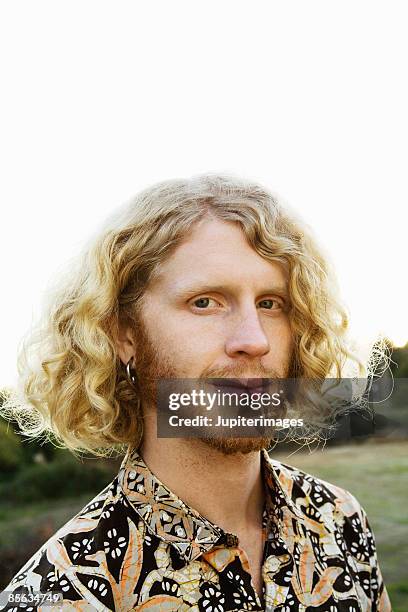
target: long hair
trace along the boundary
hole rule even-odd
[[[289,316],[294,340],[294,352],[291,369],[291,376],[314,378],[341,377],[346,363],[354,361],[360,374],[363,366],[350,350],[346,335],[348,324],[346,312],[339,300],[333,273],[308,227],[262,186],[229,176],[203,175],[185,180],[173,180],[160,183],[142,192],[113,216],[105,227],[81,255],[76,264],[50,296],[49,303],[39,324],[27,337],[18,359],[22,402],[6,401],[5,412],[18,420],[22,432],[30,436],[49,436],[74,452],[87,451],[101,456],[129,444],[135,445],[140,441],[142,421],[140,398],[126,377],[116,346],[120,321],[135,322],[142,293],[162,263],[188,235],[193,225],[208,214],[219,219],[238,223],[251,247],[266,260],[282,262],[287,268],[291,308]]]

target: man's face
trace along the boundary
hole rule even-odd
[[[142,327],[136,335],[136,365],[144,401],[150,396],[149,380],[161,378],[274,378],[287,376],[292,352],[292,337],[288,315],[289,303],[286,275],[280,264],[266,261],[251,248],[238,224],[207,217],[194,227],[190,235],[161,266],[158,276],[151,282],[144,294],[139,322]],[[241,438],[213,439],[206,441],[224,452],[247,452],[266,446],[268,441],[264,439]]]

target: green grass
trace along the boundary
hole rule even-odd
[[[45,531],[45,525],[55,525],[57,529],[69,520],[89,502],[92,497],[92,494],[83,494],[73,499],[51,501],[46,500],[19,507],[15,507],[10,505],[0,505],[0,549],[11,548],[16,546],[23,541],[27,534],[39,528]]]
[[[292,454],[272,452],[271,456],[284,463],[295,466],[307,472],[348,490],[356,497],[366,511],[375,536],[380,567],[390,596],[394,612],[406,612],[408,608],[408,481],[408,442],[404,441],[385,443],[373,441],[368,443],[327,448],[309,454],[305,452]]]

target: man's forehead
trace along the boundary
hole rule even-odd
[[[204,259],[197,257],[188,259],[183,262],[180,260],[159,270],[151,286],[164,287],[180,294],[198,291],[239,291],[245,288],[252,289],[256,292],[273,293],[286,295],[288,291],[287,274],[283,264],[277,261],[270,261],[258,256],[259,259],[250,260],[242,258],[236,261],[221,257],[208,257]]]
[[[257,253],[253,247],[249,244],[243,231],[237,223],[221,221],[217,219],[204,219],[198,224],[192,228],[192,232],[169,256],[158,268],[152,284],[164,284],[179,292],[187,291],[196,287],[200,290],[206,289],[219,290],[234,286],[239,287],[244,285],[255,288],[266,287],[268,290],[274,288],[278,291],[286,292],[287,274],[284,266],[281,262],[268,260]]]

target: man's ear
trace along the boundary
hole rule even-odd
[[[131,358],[135,356],[136,352],[136,345],[132,328],[128,322],[120,322],[119,324],[117,340],[116,341],[116,345],[119,357],[125,366]]]

